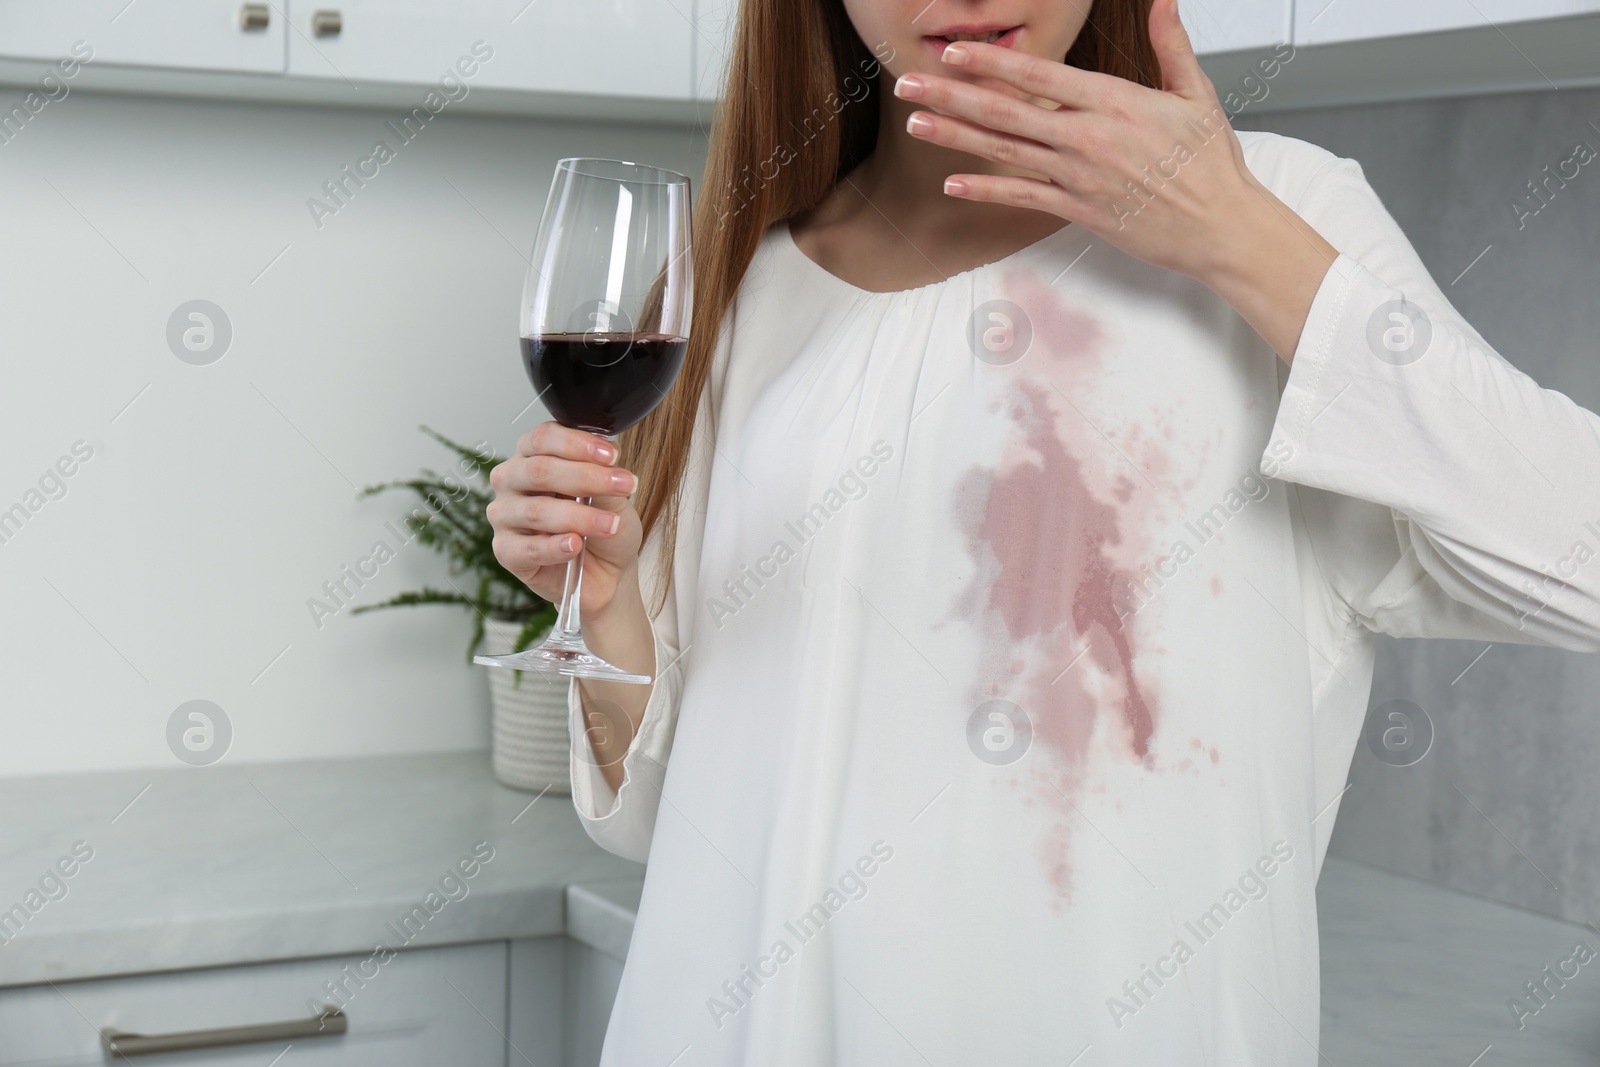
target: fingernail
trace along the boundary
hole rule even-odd
[[[924,112],[912,113],[907,122],[907,131],[913,134],[926,134],[932,131],[933,122],[930,116]]]
[[[604,531],[608,534],[615,534],[620,527],[620,515],[612,514],[605,517],[601,524]]]
[[[562,547],[563,551],[570,554],[578,551],[580,540],[577,536],[569,536],[564,541]]]
[[[897,79],[894,90],[896,96],[905,99],[915,99],[921,97],[924,86],[922,79],[913,74],[906,74]]]
[[[958,178],[951,177],[946,179],[944,186],[944,192],[949,195],[963,195],[968,191],[969,187],[967,182]]]
[[[951,43],[941,52],[941,58],[946,64],[955,65],[966,65],[970,60],[970,50],[959,43]]]
[[[593,446],[593,453],[597,459],[608,464],[614,462],[617,457],[617,451],[615,447],[607,443],[598,443]]]
[[[636,487],[636,477],[630,472],[623,470],[618,470],[611,475],[610,484],[613,489],[624,495],[632,493]]]

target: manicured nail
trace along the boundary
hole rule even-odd
[[[967,182],[958,178],[952,177],[946,179],[943,187],[946,194],[951,195],[962,195],[968,192],[969,187]]]
[[[612,488],[622,495],[627,495],[632,493],[636,487],[636,478],[632,473],[625,470],[617,470],[610,476],[610,484]]]
[[[903,99],[916,99],[921,97],[924,87],[923,79],[914,74],[906,74],[897,79],[894,90],[896,96]]]
[[[569,536],[562,542],[562,551],[569,554],[575,553],[579,550],[580,539],[576,536]]]
[[[924,112],[912,113],[907,122],[907,130],[914,135],[924,135],[930,133],[933,127],[933,122],[930,116]]]
[[[601,519],[598,525],[606,534],[615,534],[620,527],[620,516],[615,514],[610,514]]]
[[[615,447],[608,443],[598,443],[593,446],[593,453],[596,458],[605,463],[613,463],[617,457],[617,451]]]
[[[951,43],[941,52],[941,58],[946,64],[955,65],[966,65],[970,60],[970,50],[959,43]]]

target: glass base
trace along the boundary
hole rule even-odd
[[[520,652],[501,655],[477,655],[472,662],[480,665],[635,684],[650,684],[651,675],[633,673],[611,664],[593,653],[585,646],[580,634],[564,642],[553,635],[537,647]]]

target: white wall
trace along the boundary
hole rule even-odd
[[[685,128],[608,126],[441,115],[318,230],[305,202],[342,166],[369,155],[388,113],[102,97],[80,92],[49,106],[0,151],[0,355],[0,511],[25,502],[41,476],[81,439],[94,454],[0,549],[0,776],[172,764],[166,722],[177,705],[199,697],[223,707],[234,728],[228,761],[263,761],[487,746],[485,669],[466,665],[467,612],[441,606],[313,621],[306,601],[368,550],[410,503],[400,494],[359,501],[354,488],[450,462],[416,427],[424,422],[466,443],[484,439],[502,453],[546,414],[536,406],[518,359],[515,323],[525,262],[555,159],[568,154],[642,159],[699,174],[704,138]],[[180,304],[198,297],[219,304],[233,324],[231,349],[208,367],[180,362],[166,344],[167,319]],[[413,542],[360,593],[365,603],[442,578],[438,557]]]

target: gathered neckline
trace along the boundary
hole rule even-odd
[[[1066,234],[1084,232],[1081,227],[1069,221],[1047,235],[1000,258],[968,269],[924,285],[905,289],[879,291],[862,288],[838,276],[807,255],[794,240],[788,219],[774,224],[779,243],[786,246],[788,252],[803,262],[804,267],[856,296],[887,297],[906,296],[933,290],[988,269],[1005,265],[1024,258],[1052,244]]]

